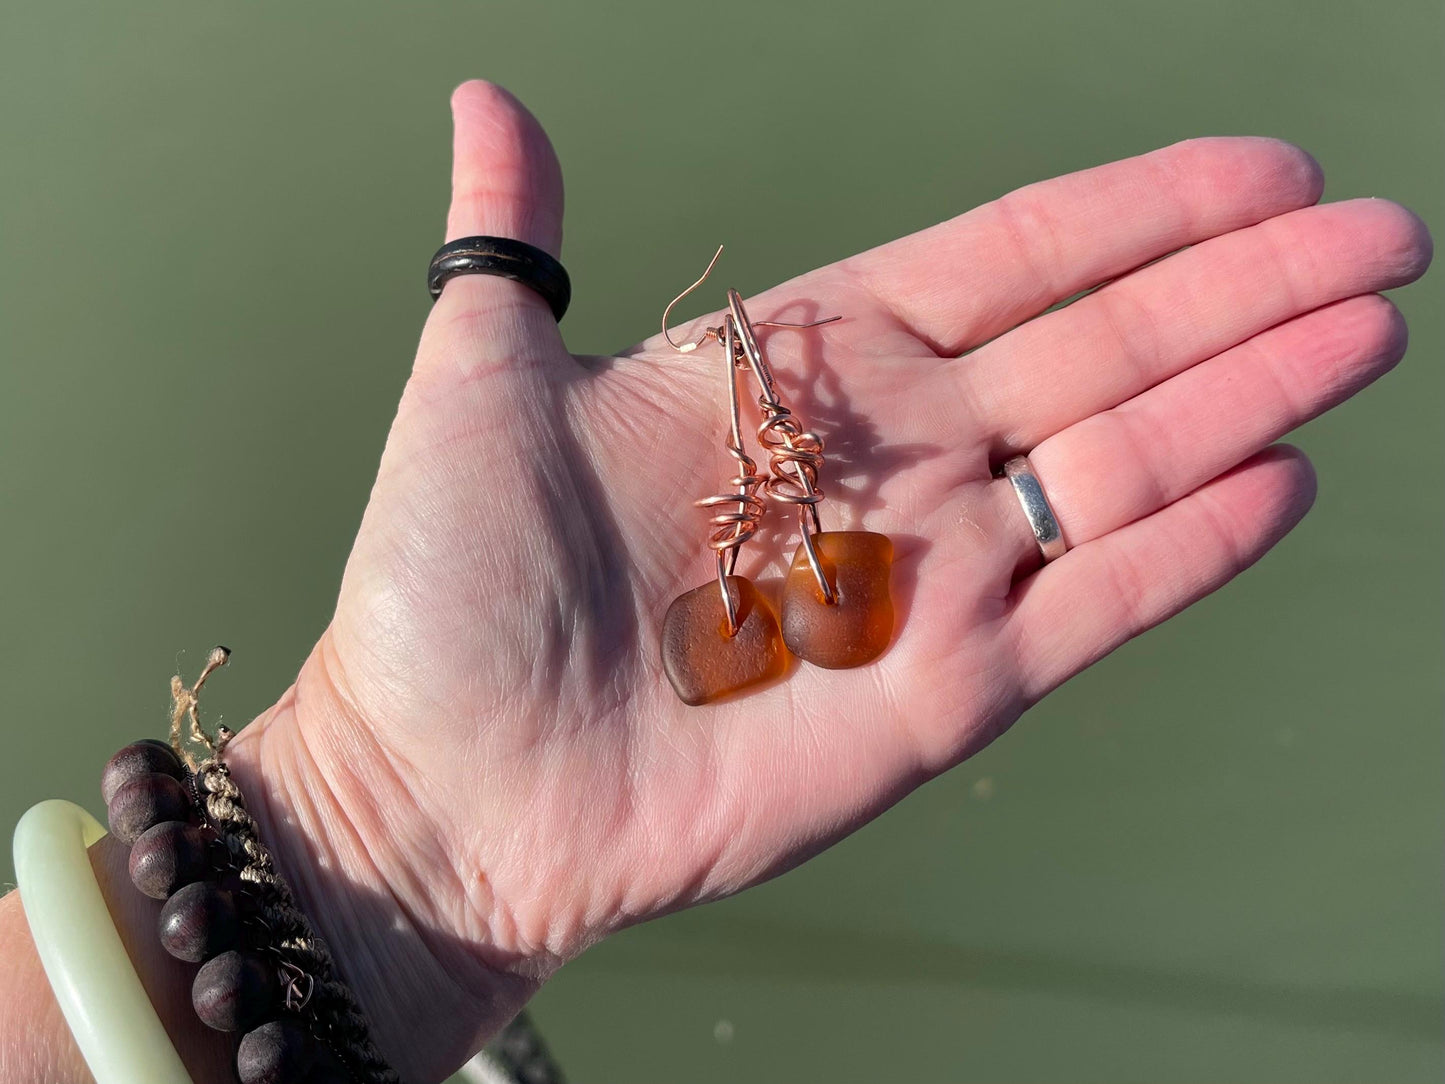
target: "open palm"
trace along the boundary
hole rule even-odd
[[[657,336],[617,357],[573,357],[542,299],[512,282],[477,275],[452,279],[429,319],[330,626],[292,691],[233,747],[240,771],[252,770],[283,859],[376,1022],[379,1041],[409,1079],[442,1076],[561,962],[618,927],[739,890],[806,858],[988,742],[1040,696],[1126,640],[1218,587],[1276,543],[1308,509],[1314,488],[1307,460],[1271,442],[1384,373],[1405,350],[1402,319],[1376,292],[1417,278],[1429,260],[1429,236],[1406,210],[1375,199],[1316,207],[1323,181],[1308,155],[1271,139],[1204,139],[1027,188],[939,226],[798,278],[748,301],[754,320],[843,319],[815,330],[765,330],[763,339],[791,407],[825,439],[823,529],[869,529],[895,539],[896,640],[878,662],[843,672],[796,664],[781,682],[711,706],[683,707],[662,674],[657,641],[668,602],[712,577],[703,517],[691,504],[725,479],[723,356],[716,344],[679,357]],[[452,237],[483,233],[514,237],[559,252],[562,181],[538,124],[501,89],[476,82],[458,90]],[[1015,453],[1028,452],[1059,517],[1071,552],[1045,568],[1010,486],[991,471]],[[767,590],[797,542],[794,517],[771,512],[738,569]],[[726,262],[701,303],[721,307]]]

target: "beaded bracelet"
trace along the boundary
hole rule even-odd
[[[225,747],[233,734],[222,726],[213,740],[200,726],[196,701],[206,678],[229,658],[227,648],[214,648],[199,679],[188,689],[178,677],[172,679],[173,712],[170,744],[148,738],[122,748],[106,765],[100,781],[113,837],[130,846],[129,871],[133,883],[146,895],[165,901],[160,918],[160,940],[169,955],[200,966],[192,986],[192,1003],[201,1021],[213,1029],[241,1033],[235,1064],[241,1084],[401,1084],[398,1076],[378,1054],[353,995],[335,974],[330,954],[299,909],[263,844],[225,761]],[[207,753],[197,762],[184,747],[181,724],[188,722],[190,739]]]

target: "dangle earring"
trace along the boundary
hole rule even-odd
[[[765,480],[743,448],[736,360],[738,349],[734,320],[728,315],[722,328],[711,329],[699,343],[682,346],[668,342],[683,353],[714,337],[724,345],[726,384],[730,426],[724,447],[738,467],[727,483],[732,490],[696,500],[695,506],[712,511],[708,544],[715,554],[716,579],[676,597],[665,615],[662,631],[662,658],[664,669],[679,698],[689,705],[701,705],[780,676],[786,668],[787,654],[773,610],[749,579],[734,575],[739,550],[754,535],[765,508],[757,492]],[[702,282],[701,278],[664,311],[663,333],[671,306]]]
[[[778,396],[775,379],[755,335],[748,318],[739,293],[728,290],[729,318],[735,326],[740,353],[757,381],[763,418],[757,437],[770,454],[770,475],[762,487],[768,498],[798,509],[801,539],[786,577],[782,603],[782,637],[788,648],[799,657],[823,668],[840,669],[864,665],[881,655],[891,640],[895,620],[889,582],[894,545],[885,534],[863,531],[822,531],[817,507],[824,497],[817,478],[824,461],[822,438],[805,428]]]
[[[823,462],[823,439],[803,427],[778,395],[774,376],[754,332],[757,327],[809,328],[841,319],[837,316],[805,324],[749,320],[740,294],[731,288],[722,326],[707,328],[696,342],[674,343],[666,327],[671,308],[706,281],[721,254],[721,245],[700,278],[670,302],[662,315],[663,336],[674,350],[687,354],[714,340],[723,346],[730,425],[725,447],[739,469],[727,483],[732,490],[695,501],[696,506],[711,510],[709,545],[716,555],[716,579],[674,599],[662,623],[663,668],[679,697],[690,705],[704,704],[782,675],[789,651],[823,668],[849,668],[865,664],[884,652],[892,636],[894,616],[889,586],[893,547],[887,535],[861,531],[822,531],[817,506],[824,499],[817,477]],[[755,535],[765,507],[761,496],[798,509],[801,540],[784,583],[781,628],[766,600],[748,579],[734,575],[739,549]],[[762,419],[756,438],[770,455],[770,473],[764,477],[743,448],[737,372],[747,368],[757,382]]]

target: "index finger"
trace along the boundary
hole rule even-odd
[[[954,356],[1009,329],[1069,297],[1177,249],[1317,202],[1323,191],[1323,174],[1314,159],[1294,145],[1264,137],[1212,137],[1185,141],[1157,151],[1023,187],[960,216],[843,261],[839,266],[942,357]]]

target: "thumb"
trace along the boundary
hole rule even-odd
[[[562,235],[563,185],[560,167],[548,137],[535,117],[504,88],[479,79],[459,85],[451,99],[454,124],[452,192],[446,240],[480,234],[508,237],[534,245],[557,257],[560,253]]]
[[[506,237],[532,244],[555,257],[561,255],[563,184],[558,159],[541,124],[514,96],[496,84],[476,79],[458,86],[451,99],[454,126],[452,192],[445,240],[477,235]],[[436,304],[429,324],[455,327],[459,319],[470,325],[469,343],[499,361],[504,357],[513,364],[559,357],[565,353],[555,319],[546,301],[527,285],[494,275],[468,274],[450,278]],[[424,364],[430,352],[424,349],[418,364]]]

